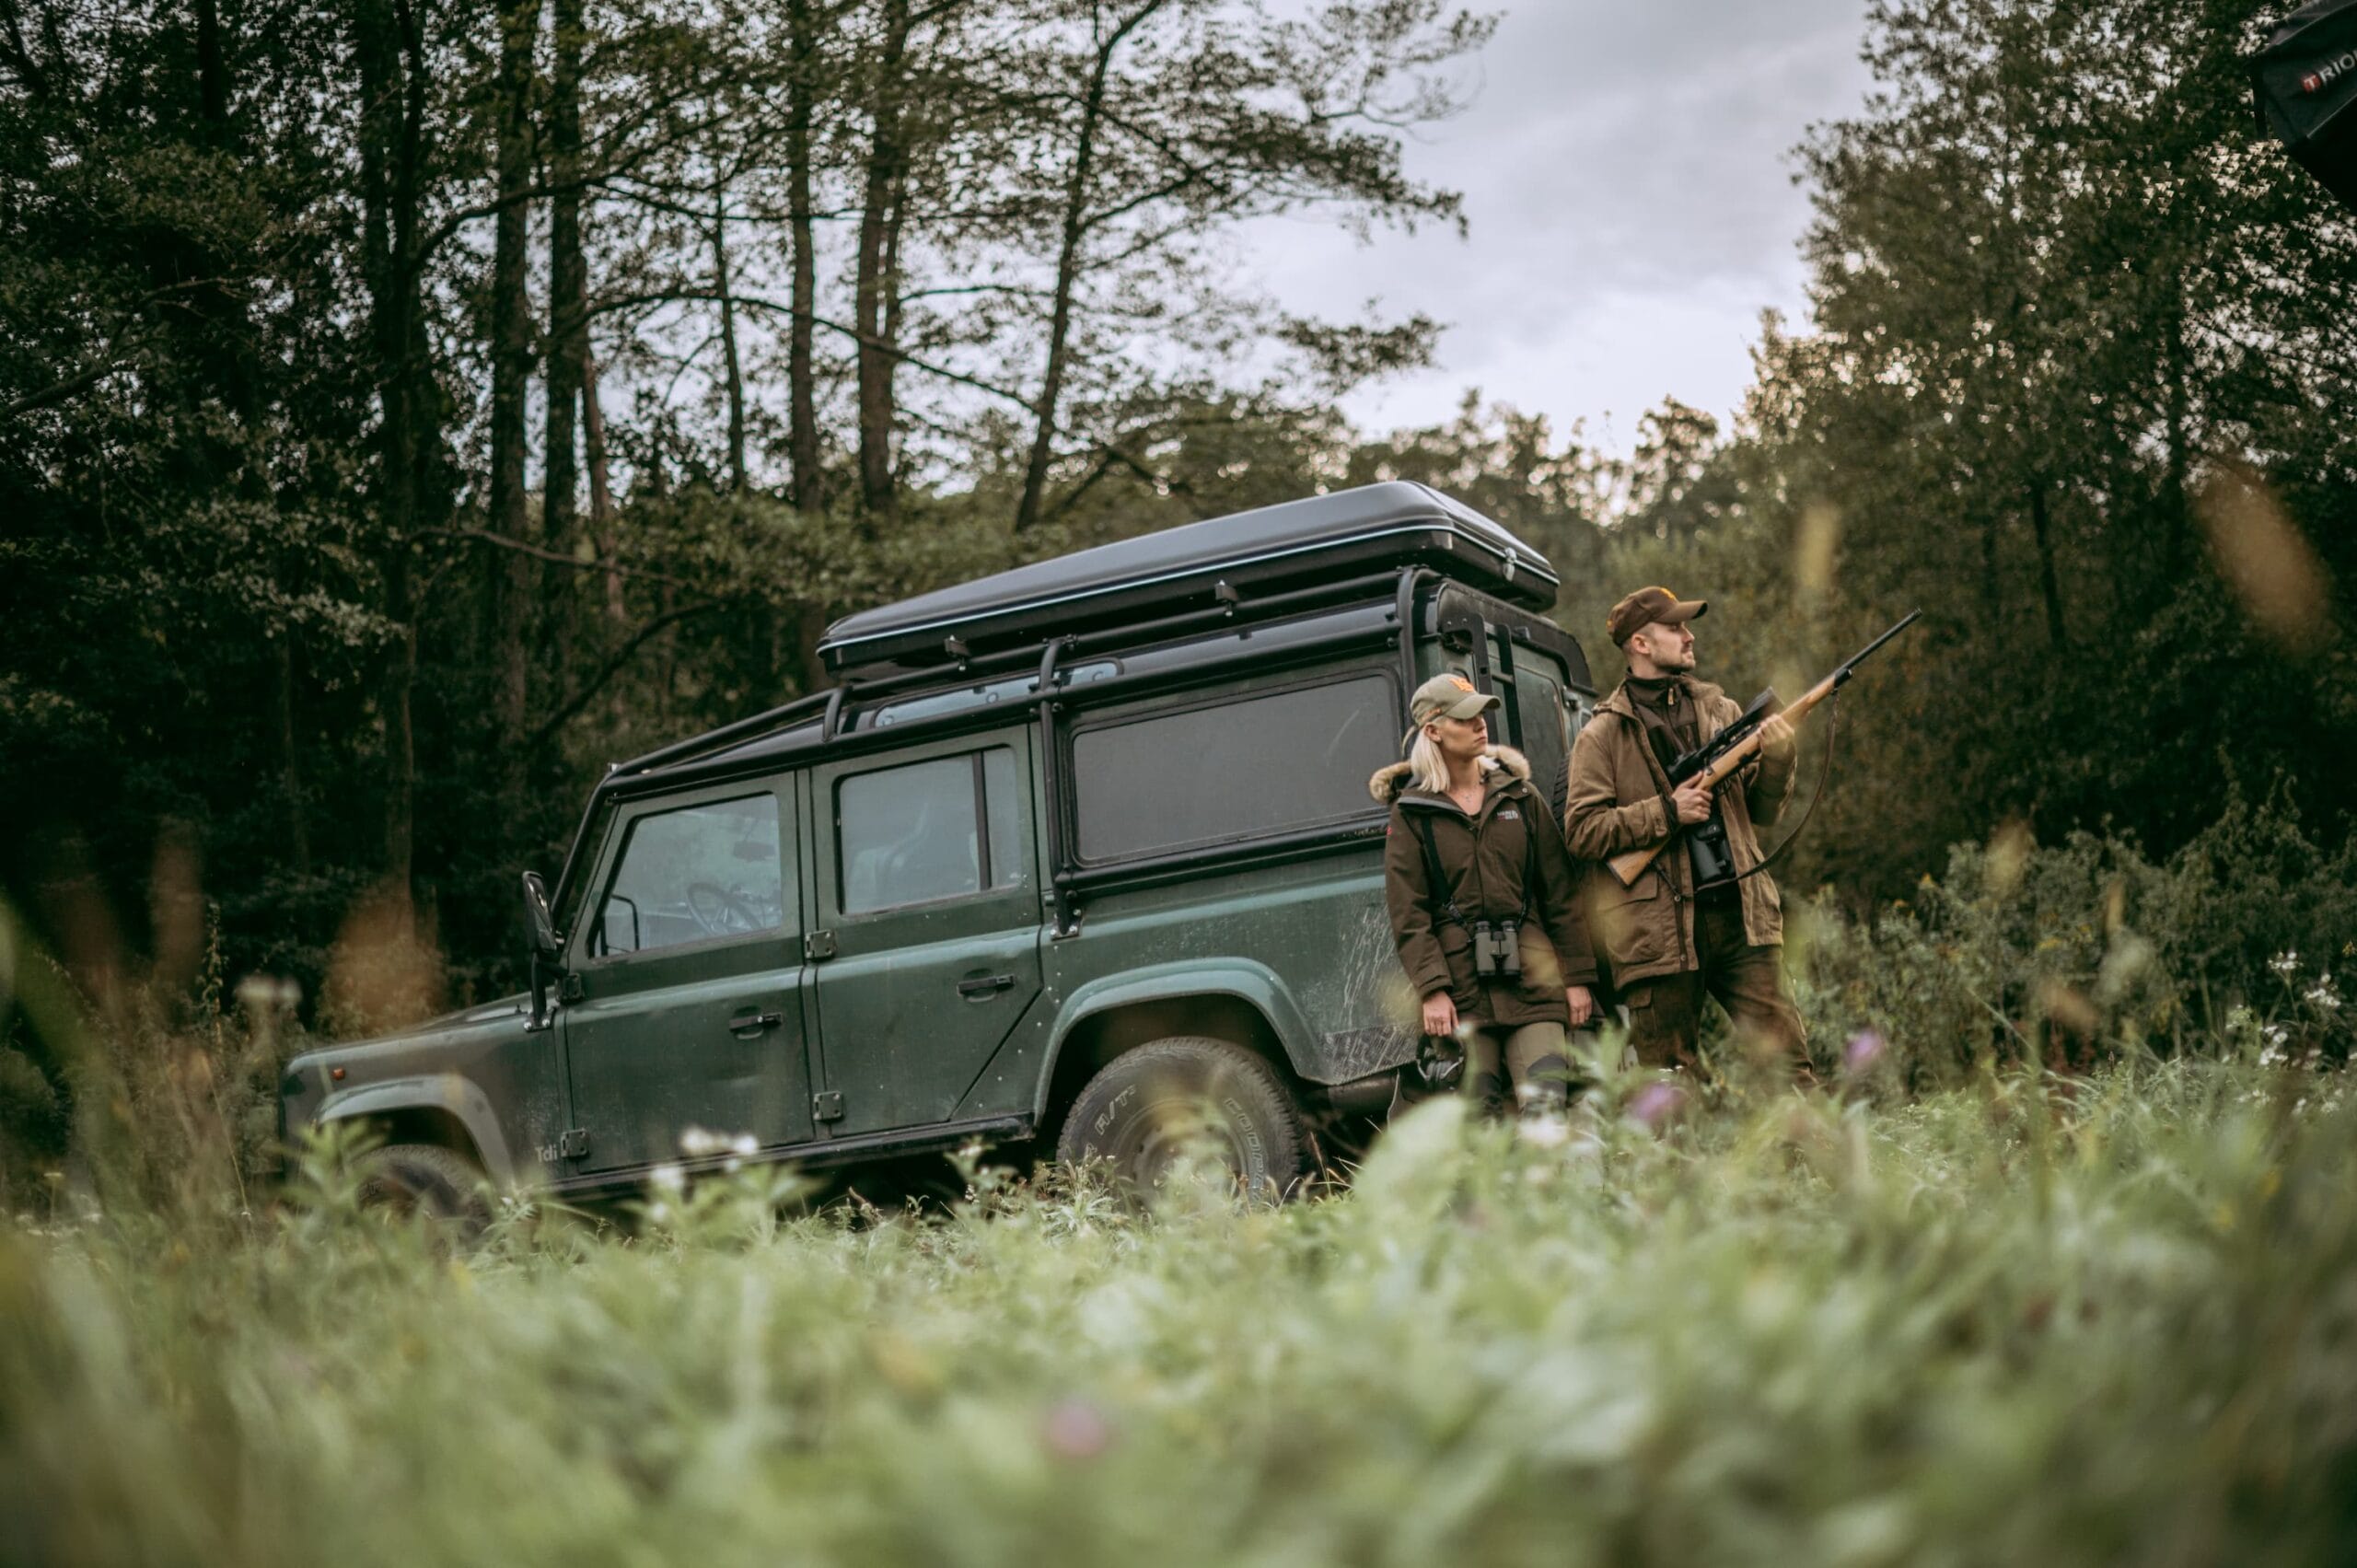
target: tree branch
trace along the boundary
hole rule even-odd
[[[527,750],[537,750],[593,700],[605,684],[625,668],[640,649],[656,635],[685,620],[741,602],[738,598],[725,598],[699,602],[666,612],[649,621],[586,680],[581,688],[534,730],[527,744]]]

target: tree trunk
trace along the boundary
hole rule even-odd
[[[1980,538],[1980,550],[1981,588],[1985,620],[1991,628],[2002,624],[2003,600],[1999,563],[1999,541],[2000,515],[1992,510],[1983,517]]]
[[[2050,648],[2058,652],[2064,646],[2064,624],[2044,480],[2033,477],[2028,487],[2028,501],[2034,539],[2038,558],[2040,584]]]
[[[904,63],[911,21],[909,0],[884,0],[885,31],[876,62],[871,110],[872,135],[865,178],[854,289],[858,433],[863,525],[872,536],[877,524],[890,521],[896,511],[891,447],[896,421],[892,382],[896,356],[887,333],[887,253],[890,247],[890,210],[896,200],[905,158],[900,124]]]
[[[609,620],[619,625],[628,621],[623,595],[623,580],[618,569],[619,551],[616,511],[610,489],[609,460],[594,354],[585,338],[582,361],[582,399],[585,455],[588,469],[592,523],[598,558],[609,564],[605,576],[606,610]]]
[[[553,0],[551,17],[552,57],[547,133],[551,184],[550,296],[544,371],[546,412],[541,543],[548,549],[571,556],[579,545],[579,420],[586,336],[586,275],[581,232],[582,179],[580,95],[583,43],[583,0]],[[560,684],[572,663],[576,575],[542,572],[541,668],[557,672]]]
[[[218,0],[197,0],[194,7],[201,113],[216,147],[227,145],[230,139],[229,103],[229,78],[219,16]]]
[[[1150,0],[1127,17],[1098,45],[1082,105],[1071,168],[1067,176],[1045,365],[1039,397],[1035,407],[1035,429],[1014,527],[1020,533],[1039,521],[1058,424],[1061,399],[1067,372],[1073,303],[1081,261],[1081,250],[1089,224],[1090,183],[1111,64],[1127,35],[1159,8],[1163,0]]]
[[[354,51],[363,94],[360,121],[364,267],[377,378],[379,470],[376,491],[384,540],[382,613],[397,629],[379,674],[377,702],[383,738],[383,855],[386,881],[403,923],[412,921],[415,757],[412,701],[417,661],[416,607],[411,602],[410,555],[417,533],[446,520],[448,494],[423,286],[423,194],[429,84],[424,44],[413,9],[394,0],[362,0],[352,11]]]
[[[580,78],[582,66],[582,0],[552,0],[553,59],[549,122],[551,178],[555,188],[552,202],[550,328],[545,373],[547,406],[543,539],[549,548],[570,552],[578,525],[578,421],[586,350],[586,261],[582,249]]]
[[[308,876],[311,869],[311,854],[296,715],[296,686],[291,635],[273,638],[273,716],[279,758],[280,786],[284,803],[286,861],[299,876]]]
[[[2189,488],[2190,446],[2189,347],[2187,341],[2181,280],[2173,280],[2164,344],[2165,401],[2167,433],[2164,505],[2164,537],[2160,558],[2162,593],[2166,594],[2181,582],[2187,567],[2191,526]]]
[[[787,0],[793,66],[788,84],[787,157],[792,314],[788,332],[790,501],[797,512],[814,513],[824,505],[815,391],[814,315],[816,308],[816,252],[812,202],[812,130],[819,52],[813,0]]]
[[[725,178],[715,188],[712,235],[714,283],[719,300],[720,330],[724,358],[730,490],[740,494],[748,489],[745,403],[726,240],[726,184]]]
[[[496,179],[500,205],[495,220],[491,309],[492,377],[488,526],[492,531],[519,543],[530,543],[526,489],[528,389],[533,362],[531,317],[528,285],[528,195],[533,178],[530,101],[540,7],[537,0],[503,0],[499,14],[502,37],[496,102]],[[526,758],[520,744],[527,720],[532,562],[521,550],[500,552],[492,571],[493,704],[503,797],[511,813],[522,806]]]

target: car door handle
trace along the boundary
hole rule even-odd
[[[767,1030],[780,1027],[785,1022],[785,1014],[772,1011],[755,1014],[741,1014],[730,1018],[728,1026],[731,1033],[741,1039],[751,1039]]]
[[[981,999],[1012,989],[1016,982],[1016,977],[1010,973],[993,976],[961,980],[956,986],[960,995],[970,999]]]

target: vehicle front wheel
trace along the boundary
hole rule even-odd
[[[1057,1145],[1058,1159],[1074,1165],[1106,1161],[1117,1181],[1135,1192],[1157,1188],[1181,1158],[1193,1157],[1223,1163],[1249,1202],[1277,1202],[1291,1192],[1303,1169],[1306,1139],[1299,1109],[1275,1071],[1258,1054],[1226,1040],[1202,1037],[1174,1037],[1148,1042],[1116,1058],[1087,1082],[1064,1121]]]
[[[401,1220],[421,1215],[462,1241],[471,1241],[488,1225],[492,1213],[482,1192],[483,1172],[463,1156],[435,1144],[396,1144],[376,1148],[361,1157],[356,1167],[359,1206]]]

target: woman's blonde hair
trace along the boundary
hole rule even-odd
[[[1421,726],[1411,745],[1408,759],[1412,782],[1417,788],[1430,793],[1446,794],[1450,784],[1447,765],[1427,727]]]

